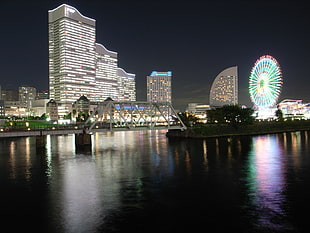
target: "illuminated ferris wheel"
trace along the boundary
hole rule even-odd
[[[249,80],[249,90],[251,101],[258,107],[270,107],[274,105],[279,97],[282,85],[282,75],[281,70],[279,64],[276,59],[269,55],[264,55],[259,58],[255,63],[254,67],[252,69]]]

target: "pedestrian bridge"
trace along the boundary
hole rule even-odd
[[[119,101],[108,100],[97,106],[85,123],[87,133],[102,131],[138,130],[169,129],[176,129],[185,130],[186,127],[175,111],[171,103],[167,102],[137,102],[129,101],[117,102]]]

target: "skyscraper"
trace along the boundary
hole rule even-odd
[[[81,95],[85,94],[89,99],[94,99],[95,89],[96,65],[95,56],[95,20],[84,16],[74,8],[65,4],[64,4],[48,12],[49,32],[49,76],[50,98],[55,100],[57,102],[75,102]]]
[[[97,86],[96,93],[96,101],[103,101],[109,97],[113,99],[118,99],[119,95],[118,91],[117,72],[117,53],[107,50],[103,45],[96,43],[96,88]]]
[[[161,72],[153,71],[150,76],[147,76],[147,101],[152,102],[170,102],[171,104],[171,93],[172,95],[171,88],[171,81],[172,73],[171,71],[165,72]]]
[[[238,77],[237,66],[233,66],[235,67],[230,67],[224,70],[216,76],[216,77],[211,87],[210,94],[210,105],[213,107],[220,107],[224,105],[233,105],[238,104]]]
[[[123,83],[124,76],[118,77],[117,53],[106,49],[103,45],[96,43],[95,39],[96,33],[95,20],[84,16],[76,9],[68,5],[64,4],[49,12],[49,76],[50,98],[58,102],[65,103],[69,106],[83,95],[91,101],[101,102],[110,97],[115,100],[122,100],[126,98],[122,95],[127,87],[121,86],[124,83],[130,83],[134,82],[130,87],[135,88],[135,76],[134,74],[130,74],[127,81]],[[131,93],[135,93],[135,89]]]
[[[118,100],[121,101],[136,101],[135,74],[127,73],[124,69],[120,68],[117,68],[118,89],[119,96]]]

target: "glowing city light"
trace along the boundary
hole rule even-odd
[[[258,107],[269,107],[273,106],[276,102],[279,96],[281,90],[282,82],[282,75],[281,70],[279,64],[276,59],[269,55],[264,55],[259,58],[252,69],[249,80],[249,89],[251,101]]]

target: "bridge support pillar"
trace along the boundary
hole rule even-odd
[[[46,143],[46,137],[43,135],[39,135],[41,136],[36,136],[36,146],[37,148],[41,148],[45,147]]]
[[[81,148],[90,147],[91,145],[91,135],[86,133],[81,133],[79,134],[75,134],[75,142],[76,148]]]

